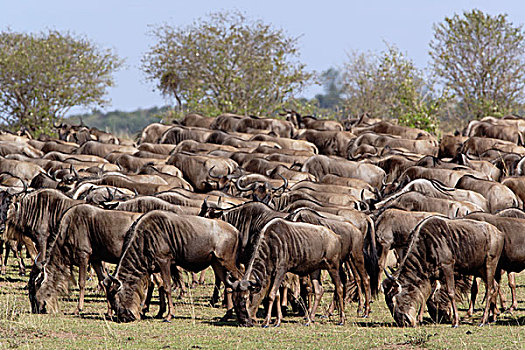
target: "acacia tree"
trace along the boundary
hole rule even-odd
[[[349,61],[344,64],[342,77],[345,108],[353,115],[359,115],[366,113],[376,117],[395,119],[402,125],[421,128],[435,133],[438,123],[438,114],[441,106],[447,99],[446,94],[442,92],[440,97],[431,81],[425,78],[424,73],[415,66],[413,62],[403,54],[394,46],[389,45],[387,49],[378,54],[372,53],[362,53],[354,52],[349,55]]]
[[[469,12],[445,18],[444,22],[434,26],[434,38],[430,44],[430,54],[433,60],[433,66],[436,74],[448,89],[457,96],[459,111],[464,118],[477,118],[489,115],[501,115],[516,111],[519,105],[523,103],[525,82],[525,48],[524,33],[521,26],[514,26],[507,18],[507,14],[491,16],[475,9]]]
[[[16,128],[25,127],[35,133],[49,132],[54,122],[63,117],[73,107],[102,105],[107,102],[104,98],[107,88],[114,84],[112,73],[121,66],[122,62],[111,50],[102,50],[86,38],[52,30],[47,32],[36,33],[20,33],[5,31],[0,33],[0,116],[5,126]]]
[[[180,108],[184,105],[190,110],[210,115],[216,115],[223,112],[258,115],[271,113],[281,108],[283,104],[308,83],[313,75],[305,71],[305,65],[297,61],[298,56],[297,39],[289,37],[282,31],[260,21],[251,21],[239,12],[221,12],[212,14],[207,19],[200,19],[186,27],[177,27],[167,24],[154,27],[151,34],[158,40],[142,58],[142,68],[148,80],[153,81],[162,94],[175,97]]]

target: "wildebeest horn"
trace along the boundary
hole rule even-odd
[[[253,190],[256,185],[256,182],[251,183],[251,184],[246,187],[242,187],[239,183],[241,179],[240,177],[235,183],[237,189],[242,192],[244,191],[248,191]]]
[[[233,287],[235,283],[235,282],[239,283],[236,281],[232,281],[231,278],[232,276],[230,272],[227,272],[225,280],[225,284],[230,287]]]
[[[72,172],[74,176],[78,179],[79,177],[79,175],[75,168],[73,164],[71,164],[70,169],[70,173]]]
[[[384,272],[388,279],[394,281],[396,281],[396,278],[388,272],[386,268],[384,268]]]
[[[274,188],[272,185],[272,191],[276,192],[277,191],[282,188],[284,192],[284,190],[288,187],[288,180],[280,174],[276,174],[281,177],[284,182],[283,185],[279,186],[280,187]]]
[[[34,264],[40,271],[42,268],[42,263],[40,262],[38,262],[38,258],[40,257],[41,253],[40,251],[37,256],[36,256],[34,260]]]
[[[208,171],[208,175],[213,178],[218,179],[222,178],[220,177],[222,176],[215,176],[211,174],[212,170],[216,167],[214,166],[212,166]]]

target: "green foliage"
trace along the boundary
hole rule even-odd
[[[508,19],[506,14],[492,16],[475,9],[469,12],[464,12],[462,16],[456,14],[451,17],[446,17],[443,22],[434,26],[434,37],[430,44],[430,54],[433,60],[433,67],[436,74],[447,88],[457,96],[458,101],[458,112],[464,119],[479,118],[488,115],[502,115],[518,111],[524,100],[525,74],[525,41],[522,26],[514,26]]]
[[[439,96],[431,80],[425,78],[424,73],[415,67],[414,63],[404,55],[394,46],[388,46],[386,50],[378,54],[366,53],[353,53],[344,67],[343,80],[344,105],[352,115],[360,115],[364,113],[368,113],[375,117],[382,117],[392,119],[397,119],[400,124],[420,128],[435,133],[438,126],[438,116],[440,109],[447,101],[449,97],[445,91]]]
[[[63,117],[73,106],[83,106],[102,105],[107,102],[104,98],[107,88],[114,84],[112,73],[122,65],[121,60],[109,50],[102,50],[85,38],[52,30],[36,34],[19,33],[6,31],[0,33],[0,117],[5,125],[14,128],[26,127],[30,130],[37,133],[50,131],[54,121]]]
[[[70,123],[78,123],[82,122],[89,127],[94,127],[98,129],[118,135],[126,135],[130,136],[139,132],[146,126],[152,123],[161,121],[165,115],[169,113],[170,109],[167,107],[158,108],[157,106],[149,109],[140,109],[131,112],[113,111],[104,113],[95,109],[93,112],[79,115],[74,115],[68,118]]]
[[[154,28],[152,34],[158,41],[142,58],[142,68],[149,80],[154,82],[159,90],[165,95],[173,96],[177,101],[180,109],[186,108],[188,112],[195,112],[211,116],[226,112],[261,115],[270,114],[280,109],[286,101],[303,88],[312,79],[312,74],[306,72],[304,65],[297,61],[298,54],[297,39],[288,37],[284,32],[260,21],[250,21],[238,12],[221,12],[212,14],[208,18],[198,20],[191,25],[183,28],[165,24]]]

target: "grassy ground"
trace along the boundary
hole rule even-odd
[[[120,324],[104,319],[106,304],[94,281],[89,281],[85,309],[81,316],[73,316],[77,293],[75,288],[69,298],[62,299],[60,304],[64,314],[54,315],[31,315],[28,298],[24,287],[28,278],[19,276],[12,260],[6,276],[0,276],[0,348],[38,349],[42,348],[55,349],[210,349],[222,348],[261,349],[313,348],[334,349],[409,349],[413,348],[450,349],[466,348],[471,349],[509,349],[525,347],[525,273],[518,275],[519,311],[501,316],[495,324],[481,328],[477,326],[481,315],[481,304],[477,309],[475,317],[468,319],[463,318],[461,326],[456,330],[447,325],[436,325],[429,323],[416,329],[406,329],[395,327],[382,295],[372,305],[372,314],[367,320],[356,316],[356,304],[347,305],[348,320],[346,326],[336,326],[337,319],[318,319],[315,325],[306,328],[301,317],[293,316],[286,317],[281,327],[265,329],[259,327],[249,328],[238,328],[235,322],[218,323],[225,310],[208,307],[207,303],[212,291],[212,273],[208,271],[206,285],[192,290],[190,296],[176,302],[176,317],[171,324],[154,319],[148,319],[129,324]],[[325,294],[323,311],[331,295],[331,288],[329,283],[324,283],[329,292]],[[154,315],[159,307],[155,303],[150,314]],[[461,315],[465,314],[466,305],[461,306]]]

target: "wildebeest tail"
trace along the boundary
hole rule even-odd
[[[376,296],[379,290],[378,279],[379,271],[378,256],[377,252],[376,241],[375,228],[374,223],[371,218],[367,217],[367,232],[364,241],[364,245],[363,249],[364,251],[365,267],[370,278],[370,285],[371,291],[373,296]]]

